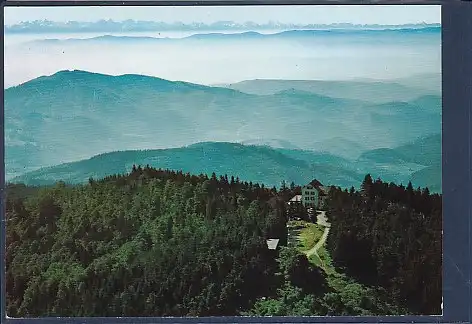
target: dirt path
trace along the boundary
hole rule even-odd
[[[327,220],[326,213],[325,211],[321,211],[317,216],[317,224],[323,226],[324,226],[324,231],[322,236],[318,242],[317,242],[313,248],[305,252],[306,256],[309,257],[314,254],[321,260],[317,252],[318,252],[319,248],[325,243],[328,235],[329,234],[330,226],[329,222]]]

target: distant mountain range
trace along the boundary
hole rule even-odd
[[[361,160],[370,160],[374,162],[399,163],[414,163],[429,166],[441,164],[442,155],[441,154],[441,145],[442,139],[440,134],[434,135],[419,139],[412,143],[404,145],[391,149],[387,149],[385,148],[372,150],[364,152],[360,157]]]
[[[190,23],[181,23],[183,22],[170,23],[150,21],[143,21],[127,20],[123,21],[103,20],[92,22],[81,22],[77,21],[61,22],[57,22],[46,20],[39,20],[35,21],[29,21],[7,26],[3,29],[7,33],[67,33],[90,32],[135,32],[166,31],[194,31],[231,30],[276,30],[299,29],[397,29],[402,28],[411,29],[432,27],[439,28],[441,24],[428,24],[424,23],[420,24],[390,25],[369,25],[344,23],[334,24],[288,24],[277,22],[271,22],[262,24],[251,22],[241,23],[237,23],[230,21],[221,21],[208,24],[198,22]]]
[[[441,160],[436,145],[440,146],[441,116],[441,96],[417,90],[420,97],[406,101],[377,102],[368,91],[347,91],[346,83],[314,81],[314,86],[299,90],[288,81],[280,80],[285,87],[278,85],[280,91],[270,94],[251,94],[223,87],[212,87],[139,75],[110,76],[82,71],[62,71],[50,76],[44,76],[5,90],[5,160],[7,181],[21,175],[15,180],[39,183],[60,179],[80,182],[91,176],[97,177],[109,172],[125,172],[132,163],[149,164],[158,167],[181,168],[189,172],[206,172],[235,173],[238,177],[273,185],[282,180],[305,181],[314,176],[327,182],[344,186],[357,184],[366,172],[377,174],[387,181],[407,181],[413,173],[438,164]],[[438,187],[432,170],[416,174],[418,182]],[[401,88],[395,83],[383,82],[382,93]],[[352,81],[351,89],[363,89],[364,82]],[[133,151],[101,155],[90,160],[85,160],[102,152]],[[429,149],[419,155],[419,147],[434,147],[435,151]],[[84,161],[48,168],[43,168],[79,160]],[[413,92],[408,88],[404,92],[407,98]],[[234,143],[255,144],[259,146],[243,145]],[[357,93],[357,98],[352,98],[349,94]],[[149,150],[140,154],[134,150]],[[324,94],[329,90],[331,97]]]
[[[87,160],[60,165],[31,172],[19,177],[13,180],[33,184],[51,184],[58,180],[74,183],[86,182],[90,177],[101,178],[109,174],[129,172],[133,164],[148,165],[177,170],[181,169],[191,173],[212,173],[234,175],[246,180],[273,185],[279,185],[282,180],[302,182],[309,180],[315,173],[315,168],[305,161],[303,157],[297,158],[265,146],[248,146],[232,143],[221,143],[208,142],[196,144],[181,148],[157,150],[129,151],[108,153],[99,155]],[[351,171],[342,169],[344,160],[327,155],[310,152],[305,152],[319,169],[320,179],[327,180],[336,176],[342,183],[357,183],[361,175]],[[335,160],[338,165],[334,166],[330,165]],[[293,151],[294,155],[297,155],[297,151]]]
[[[238,177],[243,180],[262,183],[268,186],[279,186],[282,180],[303,184],[316,177],[324,183],[345,187],[358,186],[366,173],[370,173],[375,177],[381,176],[385,180],[398,183],[413,180],[415,186],[428,186],[433,191],[441,191],[441,173],[440,162],[433,161],[430,166],[417,165],[404,160],[413,160],[417,157],[421,159],[423,154],[436,154],[440,161],[440,135],[435,135],[425,140],[432,145],[425,147],[419,142],[410,143],[410,148],[418,148],[414,156],[405,154],[402,159],[387,160],[382,156],[376,161],[373,155],[369,153],[369,161],[351,161],[328,154],[302,150],[276,149],[266,146],[243,145],[234,143],[214,142],[200,143],[180,148],[156,150],[126,151],[101,154],[89,159],[46,168],[27,173],[14,179],[13,182],[20,182],[35,185],[48,185],[60,180],[69,183],[85,183],[90,178],[99,179],[109,175],[126,173],[130,171],[133,165],[148,165],[164,169],[181,170],[195,174],[209,174],[213,173]],[[393,151],[403,151],[401,147]],[[419,171],[411,172],[412,167]]]
[[[425,27],[422,28],[371,29],[341,29],[291,30],[283,31],[272,33],[264,33],[253,31],[226,33],[206,31],[201,31],[197,34],[182,37],[152,36],[140,36],[108,35],[103,35],[87,38],[74,38],[60,39],[48,38],[27,42],[26,44],[75,44],[130,44],[173,42],[224,41],[249,40],[286,40],[295,41],[306,40],[311,41],[316,37],[321,40],[325,36],[331,40],[337,37],[360,36],[354,40],[358,44],[363,42],[372,43],[372,38],[376,39],[388,37],[396,37],[395,42],[411,41],[410,37],[405,39],[405,35],[412,36],[419,36],[418,42],[423,41],[430,41],[430,38],[424,38],[425,35],[435,37],[439,42],[441,30],[441,27]],[[345,38],[344,42],[349,42]]]
[[[422,105],[427,106],[441,105],[441,101],[437,101],[437,96],[441,91],[441,74],[426,74],[416,75],[411,77],[393,80],[358,80],[340,81],[318,80],[251,80],[230,84],[221,84],[215,86],[225,87],[247,93],[251,94],[266,95],[272,95],[289,89],[302,91],[313,92],[326,96],[335,97],[341,97],[346,99],[361,100],[377,103],[385,103],[395,101],[407,101],[414,100]],[[426,102],[426,100],[431,100],[431,102]]]

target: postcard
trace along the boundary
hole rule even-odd
[[[441,11],[439,6],[312,6],[44,7],[6,7],[4,33],[4,107],[6,201],[6,310],[8,317],[144,317],[427,315],[442,315],[441,52]]]

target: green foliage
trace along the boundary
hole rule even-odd
[[[305,255],[292,248],[282,247],[277,260],[279,272],[278,276],[282,279],[282,283],[278,289],[276,295],[271,298],[263,297],[257,300],[252,309],[248,312],[242,313],[246,315],[267,316],[305,316],[322,315],[326,313],[326,308],[322,301],[322,297],[328,290],[326,279],[323,272],[309,263]]]
[[[309,250],[314,247],[316,243],[320,240],[323,234],[324,229],[322,226],[315,224],[310,223],[306,225],[306,227],[301,230],[300,234],[301,244],[301,248],[305,251]]]
[[[331,223],[331,229],[327,242],[327,246],[336,267],[366,285],[381,287],[396,300],[399,306],[414,314],[440,314],[442,297],[442,195],[431,194],[427,188],[414,190],[411,181],[407,187],[385,183],[379,179],[375,181],[368,175],[363,182],[361,192],[343,190],[334,188],[330,191],[328,199],[328,217]]]
[[[227,177],[192,176],[176,172],[137,167],[127,176],[112,176],[103,180],[94,180],[85,185],[70,187],[60,185],[31,192],[20,186],[10,186],[7,196],[7,278],[7,310],[10,316],[138,316],[234,315],[277,287],[275,274],[277,265],[265,242],[266,237],[280,237],[284,242],[285,219],[284,204],[278,200],[277,193],[257,184],[228,181]]]
[[[406,188],[373,180],[368,175],[362,185],[363,191],[332,189],[327,200],[328,215],[331,225],[327,249],[321,247],[319,254],[323,261],[323,269],[317,266],[296,249],[287,248],[287,229],[285,201],[301,190],[294,183],[279,190],[254,183],[241,182],[238,177],[195,175],[134,165],[130,174],[113,176],[70,187],[61,182],[54,186],[37,188],[14,185],[7,186],[6,215],[6,295],[8,316],[192,316],[259,315],[373,315],[435,312],[440,307],[441,277],[441,195],[431,195],[428,190],[414,190],[411,184]],[[267,238],[280,238],[278,251],[268,250],[266,243]]]
[[[287,284],[278,290],[278,295],[276,298],[268,299],[263,298],[257,301],[251,311],[244,313],[244,315],[261,316],[307,316],[322,315],[324,310],[322,305],[318,303],[315,296],[308,294],[304,294],[301,288]]]

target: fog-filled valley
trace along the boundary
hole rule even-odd
[[[260,150],[261,146],[271,149],[285,159],[289,153],[276,150],[285,149],[296,155],[296,161],[283,162],[285,173],[295,163],[304,163],[303,171],[283,179],[305,181],[316,174],[330,183],[346,186],[358,183],[365,171],[395,182],[415,181],[440,191],[441,78],[440,69],[440,28],[372,30],[299,31],[185,34],[180,33],[113,35],[22,35],[10,36],[5,48],[5,84],[12,86],[5,91],[6,180],[45,183],[58,180],[58,175],[46,167],[87,159],[95,155],[117,151],[183,148],[198,143],[223,142],[230,146],[217,170],[239,173],[237,168],[223,168],[237,159],[233,144],[244,144],[249,156],[256,156],[262,169],[248,174],[249,179],[276,185],[268,164]],[[427,141],[429,146],[419,148],[425,152],[432,144],[436,160],[425,163],[412,162],[413,156],[392,157],[395,148]],[[156,157],[151,164],[156,167],[181,168],[185,171],[210,172],[209,167],[195,168],[194,160],[175,162],[175,157],[164,163]],[[69,172],[66,178],[73,182],[81,182],[92,176],[107,175],[92,169]],[[119,162],[119,172],[125,172],[134,163],[144,163],[137,158],[128,158]],[[329,155],[337,159],[320,160],[319,154]],[[319,155],[307,161],[304,154]],[[167,154],[178,154],[171,150]]]

